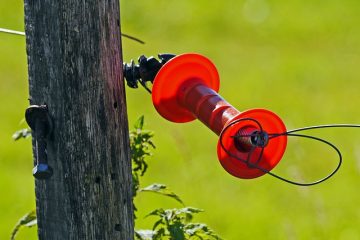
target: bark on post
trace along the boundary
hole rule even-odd
[[[39,239],[87,239],[116,239],[127,240],[133,238],[133,219],[131,195],[131,165],[129,157],[129,149],[128,128],[124,88],[122,77],[122,60],[120,28],[119,0],[100,1],[96,0],[79,1],[75,0],[25,0],[25,21],[29,74],[30,104],[41,105],[46,103],[54,123],[54,131],[47,143],[48,160],[54,171],[54,175],[48,180],[35,180]]]

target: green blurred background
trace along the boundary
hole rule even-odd
[[[268,108],[281,116],[289,128],[328,123],[360,123],[360,80],[360,2],[355,0],[302,1],[268,0],[229,0],[225,1],[185,0],[178,1],[168,0],[122,0],[121,5],[122,31],[147,41],[145,46],[123,38],[124,62],[143,54],[150,55],[165,52],[180,53],[197,52],[208,56],[217,65],[221,78],[220,94],[240,110],[257,107]],[[185,124],[175,124],[162,119],[153,108],[150,96],[142,89],[135,90],[126,88],[130,125],[143,113],[146,119],[146,128],[154,130],[157,148],[150,162],[150,169],[142,182],[143,186],[154,182],[165,183],[181,196],[187,205],[206,209],[194,220],[205,222],[226,239],[334,239],[349,240],[360,239],[360,194],[359,189],[360,173],[360,130],[328,130],[311,132],[333,141],[343,152],[344,164],[337,175],[326,183],[307,188],[292,186],[267,176],[252,180],[237,179],[227,174],[218,162],[216,152],[217,137],[198,121]],[[32,175],[31,145],[29,140],[14,142],[10,137],[16,130],[26,126],[21,122],[27,104],[28,92],[25,41],[24,37],[0,34],[0,239],[8,239],[13,226],[22,215],[35,208],[34,181]],[[284,176],[300,180],[310,181],[325,175],[336,164],[335,153],[320,144],[304,140],[291,139],[285,157],[274,171]],[[142,218],[150,211],[159,207],[181,207],[175,201],[144,193],[137,198],[138,213],[137,228],[151,228],[152,219]],[[19,1],[0,1],[0,27],[23,31],[23,3]],[[25,229],[19,234],[18,239],[36,239],[36,229]]]

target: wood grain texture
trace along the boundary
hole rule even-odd
[[[122,59],[120,29],[119,0],[100,1],[96,0],[81,1],[77,0],[25,0],[25,18],[29,76],[30,104],[46,104],[54,123],[54,132],[48,142],[48,160],[55,173],[50,180],[36,180],[35,184],[39,239],[63,240],[74,239],[120,239],[124,240],[133,239],[133,219],[131,195],[131,164],[129,156],[129,142],[125,95],[122,74]]]

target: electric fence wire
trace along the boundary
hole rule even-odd
[[[25,36],[25,32],[18,31],[9,29],[1,28],[0,27],[0,32],[6,33],[9,34],[24,36]],[[121,33],[121,36],[129,39],[139,43],[141,44],[145,44],[145,42],[140,39],[130,35],[123,33]]]
[[[260,131],[253,133],[249,135],[240,135],[230,136],[233,138],[254,137],[258,136],[254,134],[263,133],[263,128],[259,122],[255,119],[251,118],[242,118],[234,121],[229,124],[224,128],[220,134],[220,138],[219,142],[222,149],[231,157],[247,165],[248,167],[257,169],[271,176],[288,183],[299,186],[310,186],[318,184],[323,182],[327,180],[333,176],[339,169],[343,161],[341,152],[334,144],[324,139],[310,135],[300,134],[297,133],[299,132],[317,129],[334,128],[360,128],[360,124],[337,124],[319,125],[300,128],[295,129],[280,133],[267,133],[269,137],[269,141],[276,138],[281,136],[298,137],[310,139],[326,144],[330,147],[337,153],[338,157],[338,162],[336,166],[333,171],[325,177],[315,181],[311,182],[307,182],[303,183],[288,179],[278,175],[258,165],[261,161],[263,154],[264,150],[267,146],[252,146],[248,154],[247,159],[243,159],[237,156],[232,153],[224,146],[223,139],[226,132],[232,127],[241,122],[247,121],[251,121],[255,123],[258,127]],[[257,148],[261,148],[258,160],[254,163],[250,162],[251,157]]]

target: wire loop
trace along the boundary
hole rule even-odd
[[[258,127],[260,132],[264,132],[262,127],[260,123],[256,119],[250,118],[242,118],[234,121],[229,124],[224,128],[220,134],[219,142],[222,149],[231,157],[245,164],[250,168],[255,168],[271,176],[288,183],[299,186],[310,186],[318,184],[323,182],[327,180],[333,176],[339,169],[342,163],[342,155],[339,149],[332,143],[324,139],[310,135],[298,134],[296,133],[298,132],[316,129],[333,128],[360,128],[360,125],[356,124],[335,124],[312,126],[295,129],[280,133],[267,133],[269,137],[269,142],[270,140],[281,136],[298,137],[310,139],[326,144],[336,152],[338,156],[338,163],[334,169],[325,177],[315,181],[311,182],[307,182],[303,183],[288,179],[278,175],[258,165],[261,161],[263,154],[264,150],[267,146],[252,146],[247,157],[247,159],[243,159],[231,153],[224,145],[223,141],[223,137],[227,130],[233,126],[241,122],[246,121],[251,121],[255,123]],[[256,148],[261,148],[261,151],[259,157],[255,163],[250,162],[251,156],[254,152]],[[240,135],[232,136],[232,138],[247,137],[252,137],[253,134],[247,135]]]

